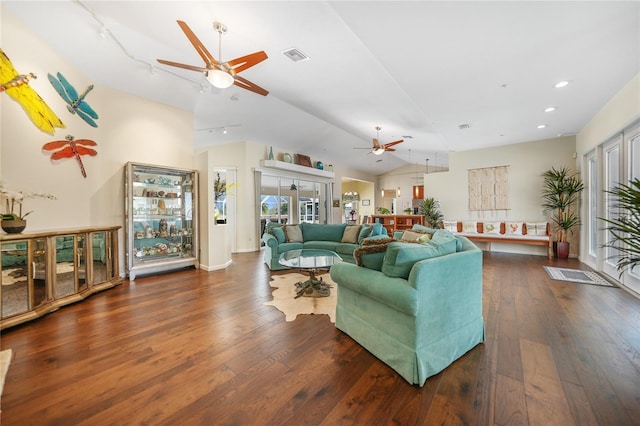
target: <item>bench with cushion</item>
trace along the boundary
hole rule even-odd
[[[478,221],[471,220],[467,221],[443,221],[443,227],[456,235],[462,235],[472,241],[486,243],[488,244],[487,249],[491,252],[491,243],[504,243],[534,245],[547,247],[547,252],[548,258],[553,258],[553,240],[550,227],[548,222],[489,221]]]

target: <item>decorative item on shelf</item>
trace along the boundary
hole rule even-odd
[[[283,156],[283,161],[287,163],[293,163],[293,158],[290,153],[284,153]]]
[[[333,172],[333,164],[329,164],[328,166],[327,164],[327,171],[332,172]]]
[[[349,212],[350,216],[350,217],[352,221],[355,220],[355,215],[356,217],[357,212],[356,210],[352,210]]]
[[[309,156],[300,154],[296,154],[297,160],[297,164],[302,166],[311,167],[312,167],[312,165],[311,160]]]
[[[268,160],[274,160],[273,147],[270,147],[269,153],[268,156]]]
[[[319,161],[316,161],[316,168],[319,170],[324,170],[324,166],[323,162]]]
[[[26,227],[27,223],[25,219],[32,211],[27,212],[23,214],[22,209],[24,200],[28,198],[47,198],[53,200],[57,198],[51,194],[39,193],[27,193],[20,191],[15,191],[7,189],[4,185],[0,183],[0,201],[4,207],[4,211],[1,215],[0,227],[7,233],[21,233]]]

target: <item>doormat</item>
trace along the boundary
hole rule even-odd
[[[285,321],[294,321],[298,315],[305,314],[324,314],[328,315],[331,322],[335,324],[335,316],[337,297],[337,285],[330,279],[328,274],[322,274],[323,281],[330,286],[330,295],[327,297],[303,297],[295,298],[298,290],[296,283],[301,281],[305,281],[309,278],[307,274],[293,273],[280,275],[273,275],[270,284],[275,289],[272,294],[274,300],[263,303],[264,305],[273,306],[285,314]]]
[[[578,283],[612,287],[617,287],[617,286],[605,279],[596,272],[572,269],[543,266],[549,276],[554,280],[566,281]]]

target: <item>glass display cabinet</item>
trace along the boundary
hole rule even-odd
[[[125,210],[126,270],[131,281],[138,275],[156,273],[193,266],[198,267],[197,188],[198,176],[197,171],[129,162],[125,168]]]
[[[0,235],[0,273],[0,330],[37,318],[58,309],[62,306],[79,301],[94,293],[122,283],[123,279],[119,276],[118,253],[118,232],[120,226],[101,228],[87,228]]]

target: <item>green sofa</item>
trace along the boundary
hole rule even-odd
[[[354,242],[343,242],[348,225],[344,224],[324,224],[302,223],[298,225],[285,225],[277,223],[267,223],[261,240],[265,243],[264,252],[264,261],[271,270],[290,269],[279,264],[278,260],[281,254],[290,250],[307,249],[322,249],[334,251],[346,262],[354,263],[353,253],[364,239],[379,238],[386,238],[388,234],[385,228],[380,224],[363,225],[359,227],[357,238]],[[287,226],[298,226],[302,236],[302,241],[294,242],[289,241],[285,231]]]
[[[428,242],[414,243],[395,241],[388,244],[385,252],[356,254],[360,266],[344,262],[334,265],[330,272],[331,279],[338,284],[336,327],[350,336],[370,352],[396,371],[411,384],[424,385],[427,378],[438,373],[478,344],[484,341],[484,323],[482,313],[482,251],[464,237],[457,237],[445,230],[428,230],[432,237]]]

